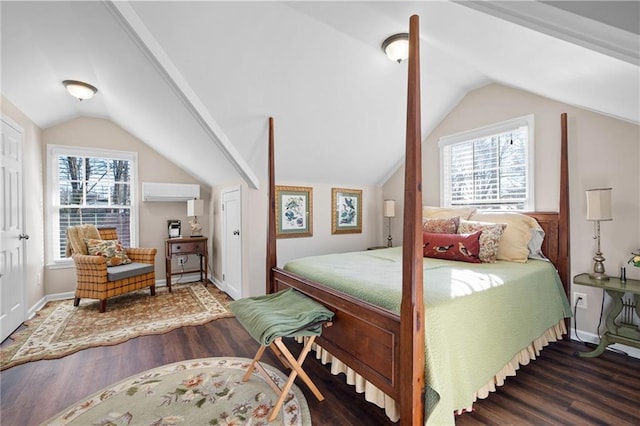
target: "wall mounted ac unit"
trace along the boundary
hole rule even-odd
[[[185,202],[188,200],[200,197],[200,186],[197,184],[160,183],[155,182],[143,182],[142,185],[143,201],[148,202]]]

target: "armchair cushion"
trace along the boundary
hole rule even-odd
[[[71,257],[72,254],[81,254],[86,255],[88,254],[87,247],[85,240],[86,238],[99,239],[101,238],[99,231],[94,225],[79,225],[67,228],[67,238],[66,257]]]
[[[115,266],[128,264],[132,262],[127,256],[126,252],[118,240],[108,240],[85,238],[87,249],[89,255],[95,255],[104,257],[106,260],[107,266]]]
[[[154,264],[138,263],[132,263],[116,266],[111,267],[107,269],[107,276],[109,281],[116,281],[137,276],[143,274],[154,272]]]

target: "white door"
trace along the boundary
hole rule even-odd
[[[222,246],[222,268],[223,290],[235,300],[242,298],[242,241],[241,218],[241,196],[240,187],[221,192],[222,204],[222,233],[223,237]]]
[[[0,158],[0,210],[1,214],[0,225],[0,342],[9,336],[26,318],[23,272],[24,264],[24,248],[23,240],[29,237],[23,233],[22,190],[22,130],[3,117],[1,127]]]

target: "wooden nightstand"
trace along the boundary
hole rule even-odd
[[[175,256],[194,254],[200,256],[200,265],[199,269],[200,275],[200,280],[207,284],[208,276],[208,250],[207,237],[186,237],[182,238],[170,238],[165,240],[165,254],[166,282],[170,293],[171,291],[171,276],[195,271],[188,271],[172,272],[171,267],[171,259]],[[204,274],[204,282],[203,279],[203,272]]]
[[[582,357],[596,357],[603,353],[607,346],[614,343],[619,343],[638,348],[640,348],[640,330],[638,326],[633,323],[633,310],[640,318],[640,280],[628,279],[622,283],[619,278],[611,277],[605,281],[591,279],[587,273],[574,276],[573,283],[593,287],[600,288],[607,292],[612,299],[612,304],[607,314],[605,323],[607,331],[603,335],[597,348],[590,352],[578,352],[574,355]],[[629,300],[622,300],[626,293],[633,294],[633,301]]]

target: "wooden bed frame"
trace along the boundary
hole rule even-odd
[[[278,268],[276,254],[276,211],[273,119],[269,117],[269,220],[267,254],[267,294],[291,287],[316,300],[336,313],[333,327],[327,328],[316,341],[322,347],[399,403],[401,424],[424,425],[424,339],[425,316],[423,299],[422,192],[420,89],[419,18],[415,15],[410,18],[410,51],[408,67],[408,86],[403,244],[403,276],[401,310],[399,315]],[[561,167],[559,212],[536,212],[527,214],[539,222],[545,232],[543,251],[556,267],[562,280],[566,293],[570,295],[569,266],[569,221],[567,143],[567,114],[561,114]]]

